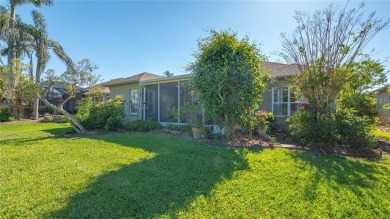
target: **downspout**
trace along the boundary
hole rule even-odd
[[[142,120],[145,120],[145,93],[146,89],[144,85],[142,83],[140,79],[139,83],[141,88],[142,95],[140,95],[141,102],[142,103],[138,106],[142,108],[142,112],[141,117]],[[138,116],[140,115],[139,113]],[[142,96],[142,100],[141,98]]]

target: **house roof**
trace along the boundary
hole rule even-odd
[[[143,79],[141,83],[144,85],[149,84],[154,84],[154,82],[159,82],[165,83],[169,82],[180,81],[188,79],[189,79],[193,76],[190,74],[183,74],[185,75],[180,75],[168,77],[156,78],[154,79],[144,80]]]
[[[110,94],[110,90],[109,87],[101,86],[101,84],[98,84],[91,86],[87,88],[88,92],[87,90],[86,94],[93,94],[97,92],[103,94]]]
[[[368,93],[372,94],[376,92],[380,92],[387,91],[387,90],[390,85],[388,85],[388,84],[384,86],[371,91]]]
[[[123,84],[131,82],[137,82],[143,80],[147,80],[159,78],[165,78],[162,76],[157,75],[150,73],[144,72],[139,74],[124,78],[119,78],[108,81],[100,84],[100,86],[108,87],[109,86]]]
[[[115,85],[125,84],[127,83],[143,81],[143,83],[150,83],[163,81],[168,82],[172,80],[177,80],[186,78],[190,78],[192,76],[191,74],[181,75],[170,77],[166,77],[145,72],[139,74],[124,78],[120,78],[109,80],[111,81],[104,82],[98,85],[103,87],[107,87]],[[289,77],[294,75],[298,73],[298,69],[296,65],[278,63],[274,62],[263,62],[264,66],[269,69],[270,69],[270,73],[271,77],[276,78],[280,78]]]
[[[298,67],[295,65],[289,64],[285,64],[273,62],[264,62],[263,65],[268,68],[269,68],[271,72],[270,73],[271,77],[278,78],[289,77],[295,75],[299,72]]]
[[[52,86],[52,88],[60,91],[65,94],[69,93],[67,92],[65,87],[66,85],[66,83],[62,82],[58,82]],[[49,82],[50,81],[47,80],[40,82],[39,86],[45,88],[49,86]],[[85,93],[86,89],[79,87],[78,86],[78,90]]]
[[[65,83],[61,82],[58,82],[52,86],[54,88],[65,89]],[[40,86],[43,87],[48,87],[49,85],[49,81],[47,80],[40,82]]]

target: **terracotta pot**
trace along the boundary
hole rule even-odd
[[[201,136],[201,128],[198,128],[192,127],[193,134],[193,138],[195,139],[199,139]]]

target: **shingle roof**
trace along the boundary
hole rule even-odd
[[[373,90],[368,93],[372,94],[376,92],[380,92],[387,91],[390,85],[388,84],[383,86]]]
[[[278,63],[274,62],[264,62],[263,64],[266,68],[270,69],[270,73],[271,77],[277,78],[284,77],[289,77],[294,75],[298,73],[298,69],[296,65]],[[108,86],[123,84],[131,82],[135,82],[154,79],[165,78],[165,77],[158,75],[157,75],[150,73],[144,72],[139,74],[124,78],[120,78],[109,80],[111,81],[104,82],[98,85],[105,87],[110,87]]]
[[[142,80],[146,80],[159,78],[163,78],[163,76],[161,76],[145,72],[139,74],[124,78],[119,78],[104,82],[99,85],[104,86],[108,86],[122,84],[130,82],[136,82]]]
[[[290,64],[286,64],[271,62],[264,62],[263,65],[271,70],[270,75],[275,78],[282,77],[289,77],[297,74],[298,72],[298,67],[295,65]]]
[[[56,88],[65,89],[65,83],[61,82],[58,82],[51,87]],[[49,81],[47,80],[43,81],[41,81],[39,85],[42,87],[48,87],[49,85]]]
[[[54,89],[56,89],[64,93],[69,93],[66,90],[66,83],[62,82],[58,82],[51,87]],[[43,88],[47,88],[49,85],[49,81],[47,80],[43,80],[45,81],[41,81],[39,85]],[[84,88],[78,87],[78,92],[86,92],[86,89]]]

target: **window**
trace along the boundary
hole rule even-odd
[[[138,114],[139,104],[139,97],[138,90],[134,89],[136,90],[130,90],[130,114]]]
[[[293,115],[294,112],[297,111],[304,102],[302,96],[298,96],[289,85],[285,87],[276,87],[272,88],[272,110],[274,115],[277,116],[289,116]]]
[[[99,102],[98,101],[98,97],[97,96],[93,96],[92,98],[92,102],[95,103]]]

